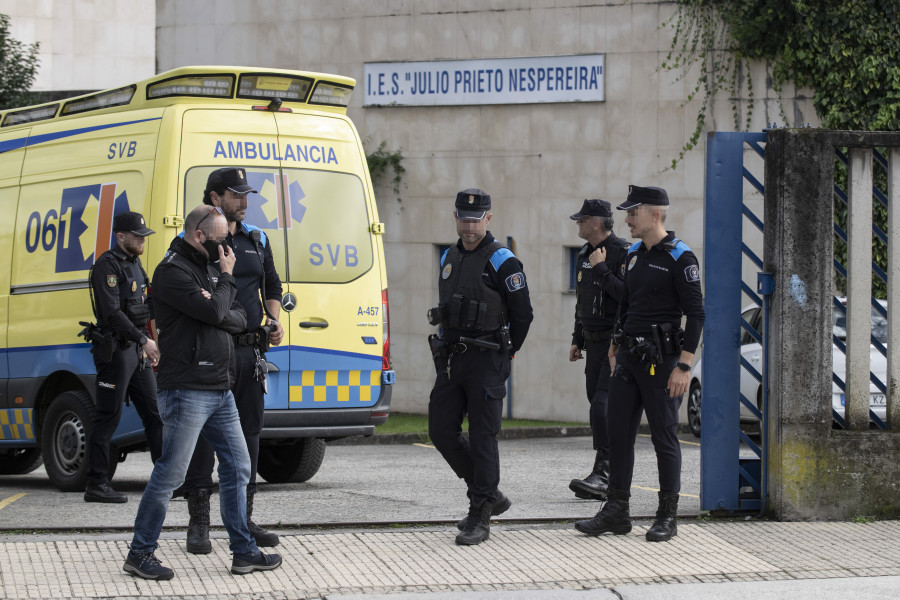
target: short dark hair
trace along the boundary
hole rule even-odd
[[[610,217],[598,217],[605,232],[612,232],[614,224],[614,219],[611,215]]]
[[[185,235],[188,235],[198,230],[207,235],[209,234],[209,227],[215,218],[206,218],[217,213],[221,215],[221,211],[216,208],[211,208],[206,205],[202,205],[195,208],[189,213],[185,219],[185,223],[184,227]]]

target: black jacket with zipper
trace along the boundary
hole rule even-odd
[[[157,387],[162,389],[229,390],[234,382],[235,358],[232,335],[246,329],[246,314],[236,299],[235,279],[229,274],[220,272],[208,262],[207,257],[182,239],[175,239],[171,245],[168,253],[157,267],[153,275],[152,286],[161,357],[158,368]],[[212,295],[204,299],[203,290]]]

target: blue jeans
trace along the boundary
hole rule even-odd
[[[200,433],[213,447],[219,459],[219,485],[221,518],[230,538],[230,549],[235,553],[255,555],[258,549],[248,529],[246,514],[246,492],[250,471],[250,460],[233,395],[230,390],[177,390],[166,389],[158,391],[157,398],[159,413],[163,423],[163,439],[162,454],[155,464],[149,481],[142,496],[135,521],[131,550],[136,553],[155,552],[172,492],[182,484]]]

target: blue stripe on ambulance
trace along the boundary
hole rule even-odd
[[[34,146],[39,144],[101,130],[125,126],[157,120],[161,120],[161,116],[152,118],[136,120],[81,128],[25,137],[0,142],[0,154],[29,146]]]

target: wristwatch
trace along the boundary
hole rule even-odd
[[[138,343],[142,346],[146,344],[148,340],[148,338],[144,335],[142,335],[139,340]]]
[[[678,368],[685,372],[690,371],[691,367],[691,365],[683,362],[677,362],[676,365]]]

